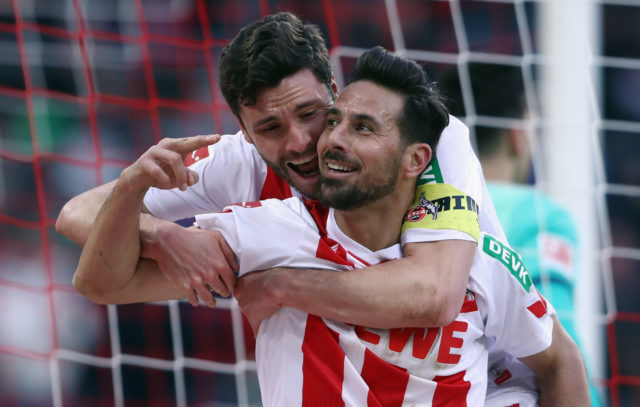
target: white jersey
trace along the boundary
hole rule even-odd
[[[263,401],[266,406],[340,405],[351,406],[405,405],[438,406],[475,406],[484,404],[487,381],[487,339],[492,338],[497,346],[518,357],[528,356],[546,349],[551,343],[552,322],[545,302],[538,294],[518,256],[499,239],[481,233],[463,307],[457,318],[449,326],[438,328],[374,329],[346,324],[307,314],[295,309],[285,308],[262,322],[257,336],[256,357]],[[220,230],[237,256],[240,274],[278,266],[320,268],[339,270],[358,268],[397,258],[402,254],[399,244],[373,253],[343,234],[335,223],[332,210],[323,209],[317,202],[292,198],[283,201],[269,200],[253,204],[257,208],[229,207],[230,212],[197,216],[196,221],[200,227]]]
[[[271,198],[283,199],[302,195],[269,169],[253,144],[247,142],[241,132],[234,135],[224,135],[218,143],[193,152],[184,160],[190,169],[198,173],[200,181],[185,191],[150,188],[145,197],[144,204],[154,216],[171,221],[192,217],[196,214],[218,212],[228,205],[243,202],[248,202]],[[468,128],[457,118],[450,116],[450,123],[443,131],[436,150],[436,157],[420,179],[427,185],[445,183],[472,198],[479,208],[480,230],[504,239],[504,234],[498,220],[486,186],[479,161],[471,146]],[[447,224],[432,228],[424,228],[420,233],[415,228],[403,233],[403,242],[416,242],[452,239],[473,239],[465,232]]]

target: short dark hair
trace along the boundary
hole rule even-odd
[[[282,79],[306,68],[310,69],[319,81],[331,89],[331,64],[322,34],[316,25],[305,24],[296,16],[287,12],[283,12],[267,16],[242,29],[231,42],[224,47],[219,62],[219,81],[222,93],[231,109],[238,119],[241,105],[254,105],[260,92],[265,89],[278,86]]]
[[[358,59],[350,77],[350,83],[361,80],[368,80],[405,96],[405,101],[402,113],[398,119],[398,126],[406,144],[417,142],[428,143],[434,150],[442,132],[449,122],[449,116],[448,111],[440,96],[434,83],[430,81],[424,69],[417,63],[404,57],[393,55],[381,47],[377,46],[363,53]]]

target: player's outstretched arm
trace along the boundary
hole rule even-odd
[[[366,268],[343,272],[320,270],[302,270],[281,268],[247,274],[238,280],[235,295],[242,309],[255,330],[260,322],[274,313],[283,305],[331,319],[376,328],[391,328],[417,326],[430,327],[447,325],[456,317],[461,308],[468,278],[477,243],[463,240],[448,240],[435,242],[405,244],[404,249],[405,257]]]
[[[551,346],[541,353],[519,359],[526,364],[535,372],[540,390],[540,398],[539,403],[540,407],[551,406],[569,407],[574,406],[590,406],[590,399],[587,372],[581,352],[575,343],[561,325],[556,316],[553,316],[553,330]]]
[[[162,142],[151,148],[134,163],[123,171],[97,216],[86,241],[74,279],[74,286],[81,292],[95,301],[104,302],[107,297],[114,302],[112,294],[120,292],[133,281],[140,256],[140,211],[144,195],[149,187],[169,188],[180,187],[182,190],[198,181],[196,174],[184,167],[183,163],[184,155],[193,150],[217,141],[218,136],[199,136],[191,138]],[[209,305],[215,305],[215,301],[209,290],[205,289],[197,294]],[[197,305],[197,299],[190,289],[181,288],[184,294],[188,294],[192,303]],[[225,255],[227,263],[234,264],[235,258],[227,246]],[[204,231],[193,231],[199,233]]]

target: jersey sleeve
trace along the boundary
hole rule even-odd
[[[486,322],[485,327],[485,335],[495,340],[495,346],[517,357],[525,357],[541,352],[550,346],[553,326],[552,315],[556,314],[552,306],[536,289],[520,255],[503,242],[492,236],[482,233],[479,243],[475,266],[482,271],[472,284],[472,288],[483,294],[479,297],[484,304]]]
[[[421,242],[456,239],[477,241],[479,231],[489,233],[504,239],[504,233],[498,219],[486,186],[480,163],[470,142],[468,127],[457,118],[451,115],[449,125],[444,129],[432,160],[418,180],[414,204],[402,230],[402,243]],[[446,200],[459,200],[448,206],[449,210],[445,212],[446,205],[443,206],[437,219],[431,216],[431,222],[426,216],[424,221],[416,222],[414,218],[424,211],[417,207],[423,193],[427,200],[440,202],[446,204]],[[475,222],[480,228],[476,230]]]
[[[196,215],[196,225],[204,229],[214,229],[220,231],[235,254],[239,265],[238,275],[241,276],[252,271],[264,270],[277,267],[312,268],[335,269],[336,265],[329,261],[316,258],[319,239],[318,230],[300,198],[290,198],[285,200],[273,199],[249,203],[244,206],[233,205],[226,208],[226,212]]]
[[[224,135],[218,143],[193,152],[186,157],[185,164],[199,175],[199,182],[182,192],[177,188],[169,190],[150,188],[144,199],[144,205],[154,216],[171,221],[192,217],[196,214],[218,212],[228,205],[233,203],[255,201],[259,199],[261,190],[267,173],[266,165],[252,145],[245,141],[241,132],[234,135]]]
[[[418,186],[417,190],[419,193],[405,219],[402,228],[403,243],[412,236],[426,235],[425,239],[442,236],[446,238],[455,238],[456,234],[460,239],[477,241],[480,231],[478,212],[478,207],[474,199],[448,184],[427,184]],[[436,231],[440,233],[430,233]]]

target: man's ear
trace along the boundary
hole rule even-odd
[[[334,74],[332,74],[331,77],[331,89],[333,93],[334,102],[336,100],[339,94],[339,89],[337,83],[336,83]]]
[[[414,143],[407,146],[404,156],[404,173],[407,178],[414,178],[420,175],[431,161],[432,155],[432,149],[427,143]]]

